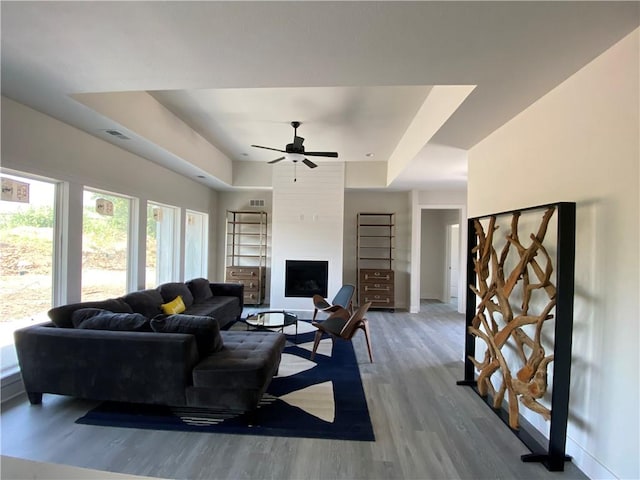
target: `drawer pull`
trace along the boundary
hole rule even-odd
[[[371,298],[367,297],[365,297],[365,303],[370,301],[373,303],[384,303],[388,304],[392,301],[388,298],[380,298],[380,296],[376,295]]]
[[[381,291],[390,292],[392,288],[388,285],[379,284],[375,284],[373,285],[364,285],[363,287],[365,292],[368,291]]]
[[[375,279],[379,279],[390,280],[390,276],[388,274],[383,277],[381,277],[379,272],[374,273],[374,277]],[[365,274],[364,277],[367,281],[370,277],[369,274]]]

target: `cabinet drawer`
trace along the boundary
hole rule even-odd
[[[227,280],[234,279],[255,278],[259,276],[259,268],[243,267],[229,267],[227,270]]]
[[[246,304],[258,304],[262,303],[261,296],[259,291],[255,291],[249,292],[245,291],[243,297],[245,305]]]
[[[375,294],[370,293],[364,294],[361,297],[360,303],[363,304],[370,302],[372,303],[372,307],[393,307],[394,303],[394,298],[391,296],[383,294]]]
[[[241,284],[245,286],[245,290],[258,290],[260,287],[260,283],[258,279],[247,279],[229,278],[229,276],[226,280],[227,283]]]
[[[360,269],[360,282],[364,282],[371,283],[371,282],[378,283],[388,282],[393,283],[394,279],[394,271],[386,269]]]
[[[391,283],[363,283],[361,286],[361,292],[364,294],[380,294],[389,296],[393,296],[394,290],[394,285]]]

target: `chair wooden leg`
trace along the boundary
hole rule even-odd
[[[323,333],[321,330],[317,330],[315,336],[313,349],[311,354],[310,359],[313,360],[320,341],[323,335]]]
[[[317,312],[318,314],[318,309],[316,308],[314,308],[314,314],[313,312],[312,322],[316,320]]]
[[[362,327],[364,332],[370,360],[371,364],[372,362],[373,364],[372,351],[370,340],[370,333],[367,320],[366,322],[365,320]]]

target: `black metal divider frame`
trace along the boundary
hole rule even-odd
[[[549,471],[564,471],[564,462],[571,459],[565,452],[567,431],[571,365],[571,354],[573,323],[575,256],[576,202],[560,202],[502,212],[468,219],[467,234],[467,298],[466,307],[464,380],[457,382],[458,385],[468,386],[478,393],[474,365],[469,358],[475,356],[475,337],[468,332],[476,313],[476,295],[468,286],[477,284],[473,261],[473,249],[478,245],[473,221],[487,218],[555,207],[557,216],[556,303],[555,310],[554,352],[550,429],[547,449],[535,436],[534,427],[521,416],[519,429],[510,429],[531,451],[531,454],[521,455],[523,462],[541,462]],[[489,407],[508,425],[508,414],[505,408],[494,409],[489,398],[483,398]]]

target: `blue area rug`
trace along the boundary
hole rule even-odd
[[[371,441],[375,439],[355,354],[351,342],[323,340],[313,361],[309,360],[314,332],[297,334],[296,343],[292,343],[294,336],[289,336],[280,367],[279,376],[274,378],[257,411],[253,426],[248,415],[227,415],[202,409],[183,407],[179,408],[110,402],[104,402],[76,421],[80,424],[133,428],[276,436]]]

